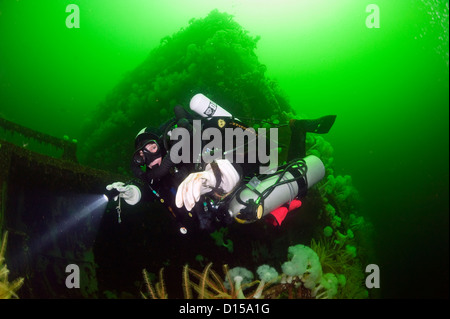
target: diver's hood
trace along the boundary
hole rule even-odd
[[[159,144],[160,144],[160,140],[162,135],[162,133],[158,128],[150,127],[145,127],[136,135],[135,140],[135,151],[140,150],[151,141],[155,141]]]
[[[141,130],[137,135],[135,139],[135,150],[133,154],[133,159],[134,163],[140,166],[148,165],[156,159],[162,157],[161,144],[160,142],[162,133],[156,128],[152,127],[146,127]],[[157,151],[152,153],[145,148],[145,146],[150,143],[155,143],[158,147]],[[142,157],[140,153],[142,151],[144,157]]]

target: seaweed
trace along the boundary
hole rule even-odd
[[[284,273],[280,275],[275,272],[274,276],[269,280],[262,277],[258,280],[254,280],[251,272],[245,268],[237,267],[230,269],[227,264],[223,264],[223,278],[212,268],[213,262],[209,263],[201,272],[194,269],[185,264],[182,271],[182,288],[185,299],[231,299],[314,299],[343,298],[367,298],[368,293],[362,284],[363,279],[358,265],[352,263],[347,256],[338,250],[333,252],[329,247],[324,247],[325,243],[319,243],[313,242],[312,247],[323,263],[323,275],[319,265],[320,276],[313,281],[309,281],[311,273],[290,277]],[[162,273],[164,268],[160,268],[159,281],[154,289],[147,272],[143,270],[144,280],[149,294],[152,299],[169,298],[166,292]],[[147,295],[141,292],[141,296],[147,300]],[[265,265],[258,267],[257,273],[262,267],[271,268]],[[243,280],[244,273],[251,275]],[[332,285],[327,285],[329,280]]]
[[[0,299],[19,298],[16,292],[18,291],[23,284],[25,278],[20,278],[13,280],[15,281],[10,282],[8,278],[9,271],[5,262],[5,257],[7,241],[8,233],[7,231],[3,234],[3,238],[0,247]]]
[[[165,268],[161,268],[159,272],[159,281],[155,284],[154,288],[149,277],[149,273],[144,268],[143,273],[143,275],[148,292],[149,295],[151,299],[167,299],[168,297],[167,293],[166,292],[166,287],[163,274]],[[142,292],[141,291],[141,295],[144,299],[148,299],[146,294]]]

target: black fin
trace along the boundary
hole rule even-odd
[[[337,116],[335,115],[329,115],[318,118],[310,120],[310,119],[295,120],[291,120],[290,125],[292,132],[300,131],[320,134],[324,134],[329,132],[335,121]]]
[[[327,115],[329,116],[324,116],[317,119],[310,120],[308,119],[297,120],[293,119],[289,122],[291,133],[290,145],[288,151],[288,161],[292,160],[296,158],[302,158],[306,156],[306,133],[311,133],[324,134],[329,132],[335,121],[337,115]]]

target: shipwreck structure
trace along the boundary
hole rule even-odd
[[[93,256],[93,245],[100,220],[106,207],[106,200],[102,203],[102,195],[105,185],[121,177],[102,170],[89,168],[78,163],[76,157],[76,143],[67,139],[59,139],[30,129],[4,119],[0,118],[0,233],[7,231],[9,235],[7,248],[6,261],[10,270],[10,278],[24,277],[24,285],[17,294],[22,298],[74,298],[97,297],[96,265]],[[74,264],[80,268],[80,289],[68,289],[65,283],[67,277],[66,266]]]

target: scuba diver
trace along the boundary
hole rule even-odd
[[[107,186],[107,190],[114,190],[119,198],[123,198],[129,204],[134,205],[141,200],[143,190],[146,198],[157,200],[165,206],[177,222],[180,231],[183,235],[190,229],[198,229],[213,232],[217,226],[229,225],[234,221],[241,223],[251,223],[263,218],[274,226],[281,225],[287,213],[301,206],[301,200],[306,194],[308,189],[321,180],[325,173],[324,165],[318,157],[312,155],[306,156],[306,133],[323,134],[329,132],[337,116],[330,115],[315,119],[290,120],[288,125],[291,131],[291,135],[286,164],[280,166],[261,168],[263,164],[260,158],[248,161],[242,160],[245,155],[249,158],[260,152],[253,146],[257,140],[257,147],[266,149],[269,144],[273,151],[272,136],[250,128],[204,95],[198,93],[190,100],[190,108],[194,113],[186,111],[182,106],[175,106],[174,111],[175,116],[157,128],[153,127],[143,128],[135,138],[135,149],[131,162],[131,170],[141,183],[141,187],[131,184],[127,185],[117,182]],[[230,129],[248,133],[247,143],[231,144],[226,141]],[[206,132],[215,137],[219,136],[219,141],[198,142],[194,137],[204,138]],[[237,158],[241,155],[241,160],[234,161],[233,155]],[[275,149],[278,153],[278,146],[275,142]]]

